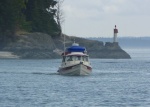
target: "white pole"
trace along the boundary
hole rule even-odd
[[[117,42],[117,38],[118,28],[117,30],[116,26],[115,24],[114,34],[114,38],[113,42]]]
[[[117,33],[114,33],[114,42],[117,42]]]
[[[65,55],[65,33],[64,35],[64,57]]]

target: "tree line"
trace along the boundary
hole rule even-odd
[[[0,36],[14,36],[17,31],[22,31],[33,32],[41,32],[49,34],[52,36],[57,36],[60,34],[61,30],[61,29],[55,18],[57,12],[57,8],[53,8],[57,5],[58,2],[55,0],[0,0]]]

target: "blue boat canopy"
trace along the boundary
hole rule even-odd
[[[72,46],[66,49],[68,50],[66,51],[71,52],[85,52],[86,48],[85,50],[85,47],[77,46]]]

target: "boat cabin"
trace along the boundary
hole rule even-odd
[[[75,61],[83,61],[88,62],[88,57],[89,56],[85,55],[80,56],[82,55],[70,55],[66,56],[63,56],[63,58],[62,62]]]
[[[73,61],[84,61],[88,62],[88,56],[65,56],[64,55],[63,60],[62,62]]]
[[[63,58],[62,62],[68,62],[75,61],[86,62],[90,61],[88,59],[88,55],[86,53],[86,48],[84,47],[78,46],[80,45],[76,43],[72,43],[74,44],[70,47],[65,49],[67,50],[62,54]]]

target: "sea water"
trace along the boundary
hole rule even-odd
[[[66,76],[58,75],[57,71],[61,61],[60,59],[54,60],[27,60],[5,59],[0,59],[0,107],[150,107],[150,50],[149,49],[145,50],[126,50],[131,54],[132,59],[90,59],[93,68],[93,72],[88,76]]]

